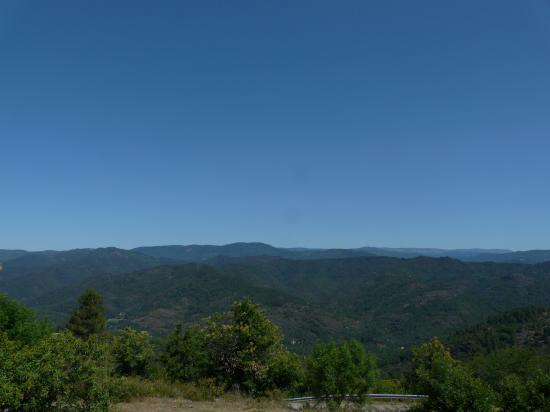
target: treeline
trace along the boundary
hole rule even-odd
[[[491,354],[512,347],[521,347],[546,348],[550,347],[550,309],[543,307],[528,307],[510,310],[490,318],[485,322],[457,332],[446,341],[452,348],[452,354],[461,359],[467,359],[480,354]]]
[[[374,355],[366,353],[363,346],[355,340],[318,343],[307,356],[299,356],[286,348],[279,330],[256,304],[247,299],[235,302],[226,313],[212,315],[203,323],[184,328],[180,326],[162,340],[153,339],[147,332],[126,328],[115,333],[107,332],[102,297],[90,290],[82,294],[65,330],[54,331],[45,323],[38,320],[31,311],[5,296],[0,296],[0,411],[107,411],[110,404],[143,396],[183,396],[193,399],[212,399],[228,392],[237,392],[251,397],[302,395],[312,395],[325,399],[329,409],[363,404],[369,392],[407,392],[429,395],[415,409],[426,411],[520,411],[550,411],[550,363],[546,354],[532,349],[513,348],[477,356],[466,362],[456,360],[437,338],[414,349],[409,370],[398,380],[382,380]]]
[[[374,357],[366,354],[362,345],[355,341],[319,343],[310,357],[305,358],[291,352],[284,346],[282,334],[257,305],[246,299],[233,304],[228,312],[210,316],[203,324],[184,328],[180,326],[160,342],[154,340],[147,332],[126,328],[115,333],[107,333],[105,313],[101,296],[89,289],[80,296],[78,307],[73,312],[65,330],[55,332],[45,323],[37,320],[33,312],[5,296],[0,296],[0,410],[15,411],[44,411],[55,410],[106,411],[111,403],[148,395],[182,395],[198,399],[215,397],[231,391],[254,397],[288,394],[311,393],[321,397],[335,396],[329,403],[334,406],[350,393],[358,394],[357,401],[362,401],[366,393],[374,387],[378,374]]]

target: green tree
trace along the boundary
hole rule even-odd
[[[529,404],[529,393],[526,385],[523,380],[516,375],[507,375],[502,381],[499,387],[500,401],[501,410],[504,412],[527,412],[531,410]]]
[[[320,343],[316,345],[307,363],[306,381],[312,394],[318,397],[329,399],[329,407],[333,409],[339,407],[342,401],[349,395],[355,395],[351,399],[360,404],[364,403],[366,394],[375,385],[377,374],[376,361],[372,354],[367,355],[362,345],[355,340],[338,342]]]
[[[37,320],[35,315],[31,310],[2,294],[0,294],[0,333],[5,334],[4,339],[7,339],[19,342],[22,344],[29,344],[35,342],[46,335],[51,332],[50,328],[47,323]]]
[[[162,358],[167,374],[173,380],[186,381],[195,381],[200,378],[208,376],[211,366],[210,357],[206,347],[205,332],[201,328],[196,325],[184,330],[182,326],[178,325],[173,333],[166,338],[165,349]]]
[[[539,370],[535,370],[532,377],[526,380],[515,375],[510,375],[503,379],[502,383],[499,388],[501,404],[500,404],[502,412],[527,412],[550,411],[550,374]]]
[[[81,411],[107,411],[109,398],[107,388],[103,385],[110,370],[104,362],[106,355],[105,348],[92,339],[85,341],[78,339],[66,331],[65,333],[55,333],[35,344],[18,348],[5,339],[0,344],[0,410],[19,410],[33,412],[68,410]]]
[[[463,365],[452,359],[451,355],[436,337],[430,341],[413,350],[413,363],[415,368],[412,379],[415,387],[418,392],[429,396],[423,403],[422,410],[427,411],[450,412],[488,412],[493,410],[494,396],[489,387],[480,380],[475,378]]]
[[[274,387],[277,379],[280,384],[290,385],[287,379],[293,374],[288,371],[282,373],[283,365],[277,364],[277,359],[282,359],[286,351],[280,331],[267,317],[264,312],[260,310],[258,305],[253,303],[248,298],[234,304],[228,313],[209,318],[205,332],[205,339],[212,367],[211,372],[214,377],[220,380],[227,386],[253,394],[257,394]],[[293,362],[286,362],[287,367],[296,364]],[[278,379],[284,375],[286,379]],[[278,389],[287,389],[286,386]]]
[[[121,331],[114,337],[112,345],[112,353],[115,364],[115,370],[117,374],[125,376],[141,376],[145,377],[150,375],[155,353],[149,333],[145,331],[137,331],[133,328],[127,327]]]
[[[76,337],[87,338],[92,335],[101,333],[105,330],[106,320],[102,297],[95,290],[86,290],[80,297],[78,302],[79,306],[73,311],[69,321],[67,327]]]
[[[14,355],[17,351],[19,345],[14,342],[9,340],[6,333],[0,333],[0,410],[3,410],[11,408],[13,409],[19,406],[19,401],[22,396],[22,388],[18,386],[18,383],[14,381],[13,376],[16,369]]]
[[[538,371],[533,378],[527,383],[527,387],[530,410],[535,411],[550,411],[550,374],[546,373],[542,371]]]
[[[269,368],[269,381],[267,385],[268,387],[286,390],[293,392],[300,390],[305,380],[305,375],[301,360],[296,354],[288,351],[284,348],[280,348],[282,349],[274,353],[270,361]]]
[[[468,362],[468,366],[475,374],[478,377],[491,386],[497,388],[504,378],[510,375],[515,375],[525,381],[530,381],[538,370],[542,370],[550,372],[550,358],[546,351],[525,347],[513,347],[500,350],[487,355],[478,355]]]

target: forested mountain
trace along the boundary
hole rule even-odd
[[[79,282],[86,278],[101,274],[119,274],[152,267],[171,261],[167,259],[160,259],[138,253],[115,248],[100,248],[98,249],[78,249],[67,251],[50,251],[26,253],[19,257],[6,261],[0,273],[0,290],[24,302],[32,301],[36,297],[53,290]]]
[[[0,264],[1,264],[9,260],[11,260],[19,257],[22,256],[27,253],[29,253],[23,250],[10,250],[0,249]]]
[[[229,257],[243,257],[264,256],[283,257],[289,259],[323,259],[368,256],[373,256],[370,252],[360,249],[319,249],[297,248],[278,248],[267,244],[255,242],[248,243],[244,242],[239,242],[220,246],[212,245],[181,245],[163,246],[141,247],[133,249],[133,251],[160,258],[168,258],[185,262],[202,262],[222,256]]]
[[[487,355],[507,348],[516,347],[539,349],[546,350],[550,349],[550,307],[527,307],[510,310],[491,317],[484,322],[454,333],[448,340],[454,355],[460,358],[470,358],[476,355]]]
[[[115,248],[79,249],[63,252],[38,252],[26,253],[6,261],[0,274],[0,290],[37,309],[57,322],[63,322],[79,294],[86,288],[96,289],[105,296],[112,327],[133,324],[161,335],[177,324],[195,322],[215,311],[222,310],[234,300],[247,296],[265,306],[273,320],[282,327],[288,342],[294,343],[298,349],[307,349],[315,340],[331,337],[355,337],[377,353],[394,355],[434,335],[446,336],[458,329],[470,326],[502,311],[529,305],[550,305],[550,263],[526,265],[483,262],[468,262],[447,258],[418,257],[410,259],[374,256],[372,248],[362,251],[343,249],[281,249],[259,243],[239,243],[223,246],[179,246],[140,248],[129,251]]]
[[[62,318],[74,304],[77,296],[86,288],[94,288],[104,295],[112,326],[130,323],[160,334],[169,330],[177,323],[195,322],[215,311],[221,310],[234,300],[246,296],[264,305],[274,321],[282,327],[288,342],[295,342],[297,348],[307,348],[316,340],[331,337],[355,337],[377,353],[393,355],[435,335],[445,336],[457,329],[472,325],[500,311],[533,304],[550,305],[550,264],[530,265],[483,263],[467,263],[447,258],[429,258],[401,259],[381,257],[311,260],[293,260],[275,257],[252,257],[248,258],[217,258],[206,264],[167,265],[123,274],[106,274],[88,277],[80,283],[73,283],[38,296],[29,303],[42,312]]]

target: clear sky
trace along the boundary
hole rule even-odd
[[[0,8],[0,248],[57,249],[80,247],[263,241],[280,246],[340,247],[375,246],[550,248],[550,0],[372,1],[279,0],[275,1],[2,0]]]

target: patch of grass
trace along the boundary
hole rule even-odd
[[[162,380],[150,380],[137,377],[120,377],[110,379],[108,386],[110,395],[113,402],[127,402],[139,399],[156,397],[163,398],[181,398],[196,401],[202,401],[213,400],[223,395],[223,389],[210,380],[200,380],[196,383],[173,383]]]

